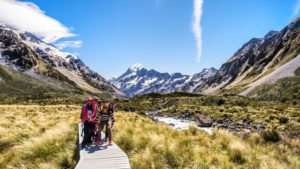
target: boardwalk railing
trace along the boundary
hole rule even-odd
[[[130,169],[130,164],[128,158],[128,157],[125,152],[118,147],[114,142],[112,146],[109,146],[107,142],[105,142],[102,144],[98,146],[93,145],[89,148],[86,148],[82,149],[81,145],[83,138],[83,124],[81,123],[80,122],[78,128],[79,132],[79,143],[80,159],[75,169]]]

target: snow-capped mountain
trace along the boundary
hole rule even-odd
[[[70,53],[62,52],[54,46],[43,41],[29,32],[18,31],[1,24],[0,27],[0,64],[13,69],[24,73],[45,82],[57,85],[62,80],[74,86],[87,91],[94,92],[100,92],[104,91],[112,93],[114,95],[125,95],[97,73],[91,70],[76,56]]]
[[[205,69],[201,72],[194,75],[195,76],[183,75],[180,73],[174,73],[170,75],[169,73],[161,73],[157,71],[152,69],[150,70],[146,69],[143,65],[139,64],[135,64],[128,69],[125,73],[118,77],[115,77],[109,80],[113,84],[123,92],[129,96],[139,95],[152,92],[166,93],[170,92],[179,91],[193,92],[193,90],[204,84],[208,78],[214,75],[217,70],[215,68]]]

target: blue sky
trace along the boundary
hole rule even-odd
[[[73,41],[80,42],[77,46],[62,49],[65,51],[79,54],[79,58],[85,62],[90,68],[106,78],[116,75],[121,75],[130,66],[136,63],[141,63],[147,68],[152,68],[162,72],[192,74],[199,72],[204,68],[214,67],[218,68],[228,59],[245,43],[253,37],[263,37],[269,30],[281,30],[294,19],[299,15],[300,5],[299,0],[204,0],[202,8],[201,26],[202,30],[202,54],[199,64],[197,61],[197,45],[193,29],[194,0],[92,0],[88,1],[72,0],[32,0],[27,2],[31,2],[39,7],[43,11],[45,15],[56,20],[69,29],[63,30],[78,36],[72,36],[60,37],[52,42],[57,44],[66,41]]]

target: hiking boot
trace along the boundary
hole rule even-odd
[[[100,145],[101,143],[101,141],[98,141],[96,144],[96,146]]]
[[[112,141],[110,139],[109,141],[109,145],[111,146],[112,145]]]

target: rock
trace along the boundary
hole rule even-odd
[[[291,138],[296,138],[300,139],[300,130],[296,130],[292,131],[288,131],[284,133],[286,135]]]
[[[244,124],[240,121],[236,123],[238,124],[237,125],[243,126],[242,125]]]
[[[221,128],[226,129],[229,127],[223,124],[219,124],[218,123],[217,128]]]
[[[173,127],[176,125],[173,123],[168,124]]]
[[[217,127],[218,123],[214,122],[212,125],[212,127]]]
[[[196,119],[198,123],[198,126],[203,127],[211,127],[212,125],[212,120],[208,117],[201,114],[200,114],[196,116]]]
[[[249,129],[244,129],[245,134],[246,133],[250,133],[252,131]]]
[[[136,109],[132,107],[125,107],[124,110],[126,112],[134,112]]]
[[[239,132],[242,131],[238,128],[236,128],[235,131]]]
[[[260,132],[266,129],[266,127],[264,125],[260,124],[254,124],[250,127],[252,127],[252,130]]]

